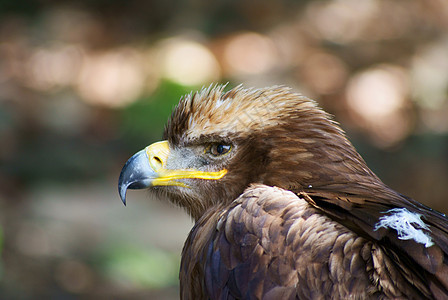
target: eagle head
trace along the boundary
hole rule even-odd
[[[165,128],[164,141],[154,143],[132,156],[124,166],[119,179],[119,193],[124,204],[127,189],[136,189],[147,188],[158,197],[165,197],[174,203],[185,208],[192,217],[197,220],[210,208],[228,204],[239,196],[250,185],[256,183],[279,187],[297,192],[316,188],[341,190],[342,186],[347,187],[349,182],[356,182],[358,187],[364,181],[371,183],[376,178],[330,116],[318,107],[315,102],[282,86],[278,86],[259,89],[246,89],[240,86],[224,93],[224,86],[212,86],[183,97],[174,110]]]

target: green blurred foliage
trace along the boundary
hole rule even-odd
[[[107,124],[112,130],[107,138],[101,137],[102,131],[96,132],[94,127],[89,133],[81,132],[77,134],[67,134],[63,132],[51,130],[34,130],[21,133],[20,146],[13,154],[11,158],[0,165],[0,169],[11,176],[19,178],[22,183],[36,184],[44,182],[66,182],[81,181],[104,178],[116,164],[115,158],[122,153],[132,153],[141,148],[162,137],[164,126],[173,108],[182,96],[197,87],[187,87],[168,81],[163,81],[155,92],[140,99],[124,109],[120,110],[108,110],[107,113],[113,116],[112,120],[113,124]],[[0,104],[0,115],[7,116],[0,119],[0,126],[11,127],[14,120],[14,113],[8,112],[6,108]],[[92,126],[101,126],[101,124],[96,124]]]
[[[103,274],[118,284],[130,284],[138,288],[160,288],[177,285],[180,259],[177,253],[173,254],[154,248],[142,247],[140,248],[134,245],[130,245],[116,244],[109,247],[99,255],[100,262],[98,267]]]
[[[196,87],[188,87],[164,80],[153,94],[140,99],[124,109],[120,112],[121,116],[121,125],[120,129],[121,142],[127,146],[132,151],[144,147],[157,140],[161,139],[165,125],[170,115],[172,110],[179,101],[180,97],[194,89]]]

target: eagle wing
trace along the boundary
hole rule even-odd
[[[329,217],[309,202],[305,195],[298,195],[283,189],[261,185],[252,185],[237,199],[230,206],[219,211],[209,211],[194,227],[185,245],[181,269],[181,292],[184,299],[297,299],[313,299],[325,297],[344,298],[355,295],[363,299],[383,297],[430,298],[431,293],[425,283],[425,278],[413,272],[413,266],[395,252],[382,246],[366,234],[360,235]]]
[[[445,215],[433,210],[414,200],[389,189],[383,189],[375,193],[375,187],[366,193],[359,191],[340,193],[337,186],[334,191],[325,191],[321,190],[302,192],[297,193],[319,210],[337,222],[344,225],[361,236],[374,241],[392,255],[400,257],[401,261],[395,264],[399,270],[403,265],[412,270],[415,276],[419,276],[422,282],[426,285],[430,292],[430,298],[441,299],[448,299],[448,220]]]

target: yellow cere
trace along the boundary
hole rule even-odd
[[[159,141],[145,148],[151,168],[159,175],[152,182],[152,186],[173,186],[190,187],[186,184],[176,180],[181,179],[185,179],[190,178],[212,180],[217,180],[222,178],[227,172],[227,168],[216,172],[207,172],[190,169],[166,169],[166,162],[170,152],[168,141]]]

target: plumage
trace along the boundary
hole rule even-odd
[[[131,158],[122,170],[119,182],[120,195],[124,201],[127,188],[149,188],[151,192],[184,208],[196,221],[184,245],[180,273],[181,299],[369,299],[405,298],[414,299],[448,299],[448,220],[446,216],[390,189],[370,170],[337,124],[311,100],[283,87],[272,87],[261,89],[246,89],[240,86],[224,93],[223,86],[210,87],[180,99],[164,131],[165,142],[151,145]]]

